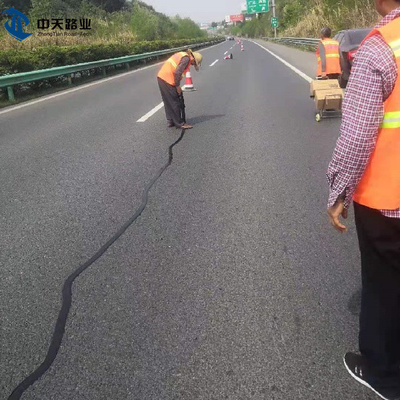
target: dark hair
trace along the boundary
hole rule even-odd
[[[332,33],[330,28],[329,27],[325,27],[321,30],[321,34],[323,37],[330,38]]]

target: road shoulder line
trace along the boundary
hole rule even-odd
[[[285,60],[271,51],[260,44],[251,40],[250,42],[254,43],[255,44],[260,47],[266,51],[274,57],[280,61],[285,65],[292,70],[297,74],[308,82],[310,83],[314,80],[313,79]]]

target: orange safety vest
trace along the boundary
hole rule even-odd
[[[341,72],[340,60],[339,49],[339,42],[335,40],[331,39],[326,39],[319,41],[324,45],[325,51],[326,63],[326,67],[325,74],[340,74]],[[317,72],[317,76],[322,76],[322,65],[321,58],[318,46],[316,51],[318,66]]]
[[[178,52],[169,58],[164,64],[158,73],[158,77],[166,82],[171,85],[175,87],[175,72],[177,68],[183,57],[189,57],[190,61],[181,78],[182,79],[184,74],[186,74],[190,69],[191,62],[193,61],[191,57],[185,52]]]
[[[354,201],[370,208],[377,209],[393,210],[400,207],[400,75],[399,73],[392,93],[384,103],[384,117],[378,133],[376,145],[362,178],[357,187],[353,197]],[[371,36],[377,34],[381,35],[393,52],[396,61],[397,69],[400,73],[400,18],[396,18],[385,26],[374,30],[369,34],[365,40]]]

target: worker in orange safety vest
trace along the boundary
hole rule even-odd
[[[340,58],[339,47],[339,43],[335,40],[331,39],[331,28],[326,27],[321,30],[321,39],[319,43],[316,51],[318,66],[317,73],[317,77],[324,79],[337,79],[341,73]]]
[[[190,66],[193,65],[197,71],[198,71],[202,61],[202,56],[200,53],[192,52],[190,49],[186,51],[176,53],[165,62],[159,72],[157,77],[158,83],[165,109],[168,127],[175,127],[178,129],[189,129],[193,128],[182,119],[181,109],[182,105],[180,98],[182,95],[182,90],[180,83],[184,75],[190,70]]]
[[[330,190],[328,205],[329,221],[338,232],[346,232],[347,228],[339,218],[348,218],[348,209],[353,199],[355,223],[361,259],[361,297],[359,327],[359,352],[346,352],[343,359],[346,369],[355,380],[370,389],[382,399],[400,400],[400,114],[400,0],[374,0],[375,8],[383,18],[364,40],[357,51],[344,101],[341,131],[327,174]],[[347,245],[342,241],[338,247],[339,253]],[[352,258],[348,256],[350,268]]]

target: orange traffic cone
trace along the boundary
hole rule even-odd
[[[241,51],[244,51],[244,47],[242,42],[241,47]]]
[[[189,71],[186,73],[185,84],[182,89],[182,90],[187,91],[195,91],[196,89],[194,87],[190,71]]]

